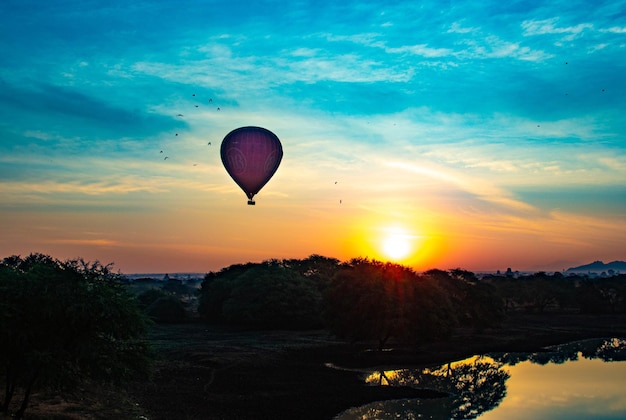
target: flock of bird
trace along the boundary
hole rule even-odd
[[[184,118],[184,114],[180,113],[179,113],[175,116],[179,118]],[[195,108],[199,108],[201,106],[197,103],[193,105]],[[164,156],[163,160],[167,160],[170,158],[167,154],[166,156]],[[213,99],[209,97],[208,102],[209,103],[213,103]],[[221,111],[221,107],[217,107],[215,111]],[[164,150],[160,150],[159,154],[164,154]],[[206,144],[211,147],[211,141],[210,141]],[[179,133],[175,133],[175,137],[179,137]],[[196,93],[192,94],[192,97],[196,97]],[[196,162],[193,166],[197,166]]]

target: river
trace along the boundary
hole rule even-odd
[[[337,416],[335,420],[402,419],[478,419],[483,420],[524,419],[567,420],[588,419],[626,419],[626,340],[615,338],[580,341],[547,348],[546,351],[530,353],[491,353],[431,367],[415,369],[410,368],[377,370],[364,373],[363,380],[373,386],[408,386],[441,390],[449,393],[449,397],[429,400],[415,399],[377,402],[347,410]]]

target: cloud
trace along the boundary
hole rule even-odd
[[[589,23],[583,23],[573,26],[569,26],[561,27],[557,26],[560,18],[556,17],[554,18],[539,20],[526,20],[521,23],[521,26],[523,30],[523,36],[555,35],[553,34],[564,35],[561,39],[565,41],[572,41],[583,33],[583,31],[594,28],[594,25]]]
[[[613,156],[602,156],[598,158],[598,162],[604,165],[608,168],[618,173],[622,173],[622,178],[626,178],[626,158],[622,156],[621,159],[617,157]]]
[[[122,244],[117,241],[106,239],[52,239],[44,242],[52,244],[67,245],[72,245],[104,247],[118,247],[122,245]],[[125,244],[123,246],[127,246]]]
[[[35,182],[22,181],[16,182],[4,182],[0,183],[0,191],[4,194],[19,194],[23,195],[38,194],[52,195],[59,194],[78,194],[90,196],[109,194],[124,194],[143,191],[150,192],[162,192],[167,190],[153,182],[136,182],[139,180],[133,179],[132,181],[123,183],[116,182],[94,181],[81,182],[79,181],[70,181],[64,182],[60,180],[51,180]]]
[[[355,54],[344,54],[331,56],[310,58],[283,64],[288,68],[287,77],[281,80],[290,82],[301,81],[312,83],[320,81],[329,81],[351,83],[398,82],[408,82],[411,78],[413,72],[406,72],[387,67],[380,61],[365,58]]]
[[[553,55],[540,50],[534,50],[527,46],[521,46],[519,42],[513,42],[505,41],[495,36],[489,36],[484,39],[490,50],[483,55],[487,58],[514,58],[525,61],[541,61],[553,57]]]
[[[438,168],[433,166],[429,166],[396,161],[387,163],[387,166],[430,177],[455,186],[461,190],[469,193],[480,199],[509,208],[526,212],[536,210],[533,206],[516,199],[508,192],[483,179],[473,177],[453,171],[447,168]]]
[[[415,45],[406,45],[398,47],[386,47],[385,51],[392,54],[402,54],[407,53],[413,55],[421,56],[427,58],[445,57],[453,55],[454,51],[448,48],[436,48],[430,47],[426,44],[419,44]]]
[[[230,86],[226,94],[231,97],[244,97],[254,93],[259,94],[275,87],[302,82],[309,84],[325,81],[329,81],[354,84],[381,82],[407,82],[413,74],[404,67],[388,66],[378,60],[353,53],[327,53],[320,49],[304,49],[300,47],[293,50],[284,51],[283,55],[267,57],[259,56],[230,57],[226,55],[216,58],[177,64],[158,62],[139,62],[133,65],[133,70],[174,82],[210,86]],[[241,77],[247,73],[250,77]]]
[[[407,45],[391,46],[382,34],[372,33],[356,34],[343,36],[331,35],[326,35],[327,40],[333,42],[348,42],[370,48],[380,49],[391,55],[409,55],[422,57],[427,59],[447,57],[455,59],[514,58],[527,61],[540,61],[551,57],[553,55],[540,50],[534,50],[527,46],[521,46],[519,42],[506,41],[493,34],[480,35],[480,28],[462,28],[456,21],[446,33],[463,35],[458,39],[449,41],[458,46],[464,46],[460,49],[449,47],[435,46],[425,43]],[[474,35],[466,38],[467,34]]]
[[[590,248],[597,246],[598,238],[602,238],[603,245],[608,247],[615,246],[619,248],[623,240],[623,233],[626,229],[626,223],[620,215],[613,217],[601,216],[590,214],[580,214],[564,210],[557,209],[550,213],[550,218],[544,223],[546,240],[550,241],[566,243],[576,243]]]
[[[616,26],[605,29],[601,29],[602,32],[606,32],[618,34],[626,34],[626,26],[622,27],[621,27]]]
[[[345,35],[339,35],[331,33],[323,33],[318,35],[330,42],[346,42],[363,46],[380,48],[384,47],[384,43],[380,40],[383,36],[379,33],[368,33],[360,33]]]
[[[84,137],[88,134],[92,140],[113,135],[126,136],[155,133],[165,129],[172,129],[181,123],[172,118],[143,112],[141,102],[127,106],[114,105],[116,93],[112,93],[110,89],[104,89],[105,96],[101,97],[90,88],[81,89],[41,82],[27,83],[17,86],[0,79],[0,108],[5,107],[11,114],[15,114],[15,120],[31,120],[38,118],[37,126],[29,128],[31,132],[43,131],[43,127],[56,127],[56,134],[49,132],[51,136],[59,133],[79,133]],[[63,127],[59,127],[58,121],[64,121]]]
[[[459,22],[453,22],[447,32],[450,33],[464,34],[476,32],[480,30],[480,28],[478,27],[463,27],[461,23]]]

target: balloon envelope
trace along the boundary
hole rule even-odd
[[[282,146],[277,136],[269,130],[259,127],[248,126],[236,129],[227,134],[222,142],[220,151],[222,162],[226,170],[233,179],[246,194],[249,200],[247,204],[254,204],[253,198],[275,173],[281,161],[283,154]]]

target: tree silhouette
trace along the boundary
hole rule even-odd
[[[454,297],[460,290],[453,287],[458,281],[451,278],[447,272],[439,270],[432,270],[421,276],[410,269],[397,264],[361,259],[354,259],[341,265],[324,294],[327,307],[327,320],[329,328],[339,336],[355,340],[378,340],[379,350],[392,338],[398,343],[415,345],[425,341],[448,336],[457,324],[461,306],[468,303],[460,296]]]
[[[199,311],[207,321],[236,324],[259,328],[277,328],[304,329],[320,327],[322,323],[322,297],[318,286],[314,279],[308,278],[288,266],[283,261],[269,260],[259,264],[251,264],[232,266],[219,272],[207,274],[202,285]]]
[[[142,337],[147,324],[133,297],[126,293],[119,276],[110,271],[110,266],[103,266],[99,262],[89,263],[79,259],[62,262],[42,254],[32,254],[25,258],[14,256],[3,259],[0,266],[0,362],[5,390],[0,408],[2,412],[8,413],[16,393],[21,390],[23,394],[22,403],[13,415],[21,419],[28,405],[30,396],[34,390],[43,388],[70,389],[86,378],[109,382],[122,382],[136,376],[144,377],[149,373],[150,352]]]
[[[362,259],[354,259],[341,265],[324,294],[327,306],[326,319],[331,330],[340,336],[355,340],[377,339],[381,349],[390,338],[405,339],[412,325],[409,325],[413,317],[408,312],[416,309],[414,297],[415,285],[417,277],[413,271],[400,265]]]

